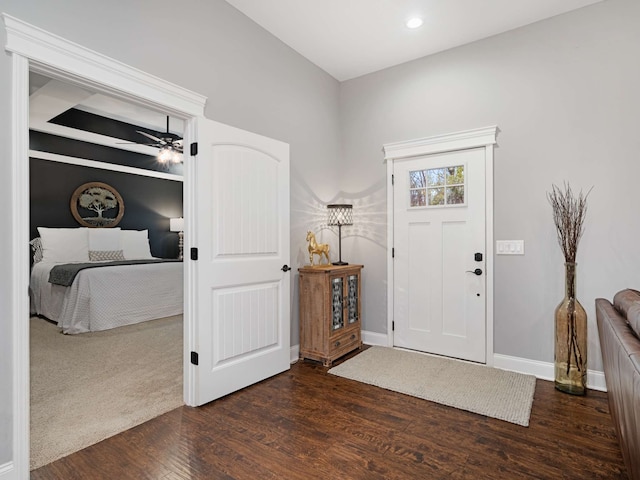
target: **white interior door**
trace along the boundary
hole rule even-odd
[[[485,190],[485,148],[434,154],[395,161],[393,166],[394,182],[394,345],[411,349],[484,363],[486,359]]]
[[[194,203],[195,223],[190,230],[195,240],[190,245],[198,248],[198,259],[194,263],[196,300],[193,315],[195,322],[193,346],[199,357],[195,375],[196,383],[195,401],[200,405],[287,370],[290,365],[290,273],[282,268],[289,263],[289,146],[281,142],[205,119],[198,118],[198,153],[195,159],[195,178],[197,197]]]

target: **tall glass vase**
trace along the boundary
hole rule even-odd
[[[566,393],[577,395],[586,395],[587,351],[587,314],[576,298],[576,263],[565,263],[565,297],[555,310],[555,353],[554,357],[555,369],[555,388]]]

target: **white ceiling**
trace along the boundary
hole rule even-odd
[[[302,55],[340,81],[346,80],[494,35],[601,1],[597,0],[225,0]],[[420,16],[425,24],[416,30],[407,29],[404,22],[413,16]]]

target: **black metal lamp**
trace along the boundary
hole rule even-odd
[[[339,261],[331,263],[334,265],[348,265],[348,263],[341,260],[341,227],[344,225],[353,225],[352,214],[352,204],[327,204],[328,212],[328,226],[338,226],[339,230]]]

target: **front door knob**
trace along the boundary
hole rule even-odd
[[[471,271],[467,271],[467,273],[472,273],[478,276],[482,275],[483,271],[479,268],[474,269],[476,270]]]

